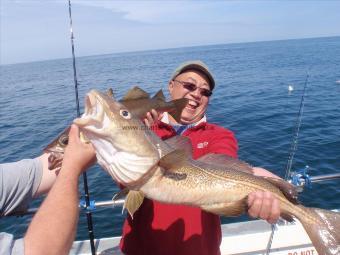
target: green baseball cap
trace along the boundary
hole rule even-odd
[[[177,76],[184,72],[188,70],[196,70],[203,73],[204,74],[208,77],[209,81],[210,89],[213,90],[215,86],[215,82],[213,76],[206,65],[201,61],[199,60],[195,60],[191,61],[188,61],[183,63],[179,66],[176,69],[172,75],[170,80],[174,80]]]

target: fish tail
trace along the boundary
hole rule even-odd
[[[298,207],[304,211],[302,216],[298,218],[309,236],[313,244],[319,255],[331,255],[340,254],[340,213],[316,208],[308,208],[301,206]]]
[[[177,99],[172,101],[172,102],[174,105],[174,110],[170,112],[169,112],[174,119],[178,122],[180,122],[181,116],[183,110],[187,104],[188,100],[185,98],[180,98],[182,99]]]

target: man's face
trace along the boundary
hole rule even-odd
[[[187,105],[184,109],[181,116],[181,124],[189,124],[194,123],[200,120],[204,115],[206,111],[209,101],[209,97],[202,95],[202,89],[210,90],[209,81],[207,77],[203,74],[197,71],[193,70],[189,70],[180,74],[173,80],[169,82],[169,91],[172,98],[173,99],[187,98],[189,101]],[[197,86],[197,89],[192,91],[188,89],[188,85],[193,84]],[[195,87],[194,85],[190,87]]]

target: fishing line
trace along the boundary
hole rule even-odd
[[[285,174],[285,180],[287,181],[289,177],[290,179],[291,173],[290,175],[293,160],[294,158],[298,143],[299,132],[301,127],[303,111],[305,99],[305,95],[309,77],[310,75],[309,76],[310,67],[309,69],[306,76],[302,95],[300,104],[299,111],[296,122],[291,145],[290,154],[288,158]],[[268,243],[266,249],[266,255],[269,255],[275,231],[275,228],[276,224],[271,224],[271,232]]]
[[[74,49],[74,38],[72,22],[71,4],[71,0],[68,0],[69,9],[70,31],[71,37],[70,37],[72,49],[73,68],[74,82],[76,100],[77,112],[77,117],[80,117],[79,95],[78,90],[78,85],[76,69],[76,65]],[[87,223],[88,227],[88,232],[90,241],[91,251],[92,255],[95,255],[94,234],[93,230],[92,215],[90,210],[86,210]],[[85,171],[83,174],[83,178],[85,197],[86,208],[89,208],[90,204],[90,199],[87,180],[87,175]]]
[[[276,224],[271,224],[271,232],[268,243],[266,249],[266,255],[269,255],[270,253],[271,248],[274,235],[276,226]]]
[[[301,99],[299,111],[297,118],[294,132],[291,145],[290,154],[287,163],[285,173],[285,180],[289,180],[287,179],[290,178],[290,174],[293,161],[296,151],[298,143],[298,141],[299,133],[302,121],[302,117],[303,113],[305,98],[306,90],[308,82],[309,76],[309,70],[308,70],[304,85],[303,92]]]

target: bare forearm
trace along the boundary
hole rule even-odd
[[[48,160],[49,154],[47,153],[43,153],[39,158],[43,168],[41,181],[39,186],[38,189],[34,195],[35,198],[39,197],[40,195],[45,194],[50,190],[56,180],[58,171],[54,170],[49,170],[48,167]]]
[[[82,143],[79,138],[79,130],[77,126],[72,125],[69,134],[69,142],[66,148],[60,172],[54,185],[40,208],[33,219],[31,223],[24,239],[25,251],[25,255],[34,255],[47,254],[51,255],[68,254],[71,246],[74,239],[78,220],[78,178],[82,172],[86,170],[95,160],[95,153],[92,145]]]
[[[32,254],[36,255],[41,254],[68,254],[70,248],[74,239],[78,218],[78,180],[77,176],[67,175],[67,171],[61,171],[59,176],[55,184],[32,221],[25,237],[25,254]]]
[[[254,175],[268,177],[274,178],[281,179],[280,177],[265,169],[260,167],[253,167]]]

